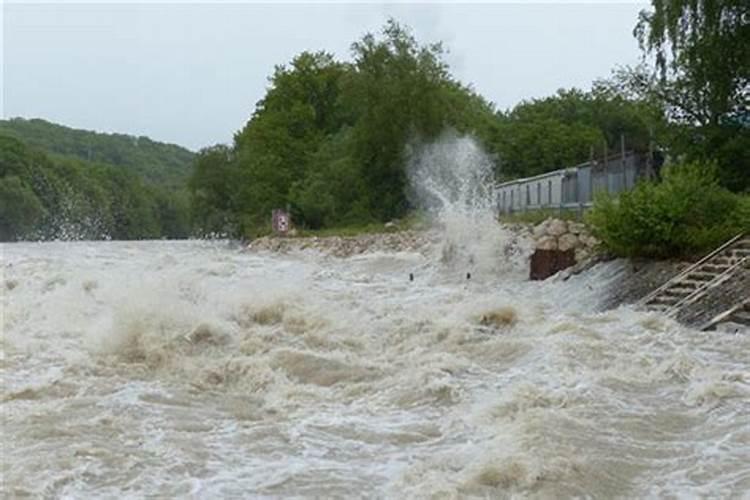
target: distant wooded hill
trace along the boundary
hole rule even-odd
[[[184,238],[191,234],[189,197],[186,185],[192,166],[193,153],[179,146],[156,142],[147,138],[116,134],[106,134],[74,129],[42,120],[11,119],[0,122],[0,241],[62,239],[109,239]]]
[[[94,163],[104,163],[128,168],[142,177],[146,181],[174,189],[183,187],[190,174],[194,153],[180,146],[153,141],[147,137],[138,137],[122,134],[109,134],[71,128],[39,119],[14,118],[7,120],[0,120],[0,134],[13,137],[36,149],[40,149],[52,157],[71,157]]]

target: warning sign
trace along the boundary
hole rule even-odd
[[[272,211],[272,227],[274,232],[278,234],[283,235],[287,234],[291,228],[291,220],[290,215],[285,211],[280,209],[276,209]]]

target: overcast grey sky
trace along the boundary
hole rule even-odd
[[[648,2],[449,4],[359,4],[147,3],[10,3],[6,0],[2,12],[3,40],[2,117],[39,117],[78,128],[143,135],[195,149],[219,142],[231,142],[234,133],[247,121],[257,101],[262,97],[274,65],[285,63],[302,50],[328,50],[341,59],[349,59],[349,45],[368,31],[378,31],[389,16],[412,27],[419,42],[443,41],[449,51],[447,59],[455,76],[504,110],[527,98],[548,96],[563,87],[589,87],[593,78],[606,77],[617,64],[636,64],[640,54],[632,33],[638,11],[648,6]]]

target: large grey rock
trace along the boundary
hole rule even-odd
[[[585,246],[589,248],[594,248],[601,244],[600,240],[593,236],[589,235],[585,239],[581,240],[584,242]]]
[[[538,240],[545,236],[549,235],[547,232],[549,223],[549,219],[537,225],[533,229],[533,235],[534,239]]]
[[[577,248],[581,244],[578,238],[575,234],[568,233],[561,235],[558,239],[558,250],[565,251]]]
[[[547,234],[553,236],[558,237],[562,235],[568,231],[567,224],[564,220],[557,219],[553,219],[549,221],[547,229]]]
[[[583,262],[591,257],[591,251],[586,248],[577,248],[575,251],[575,259],[577,263]]]
[[[538,240],[536,245],[536,249],[543,250],[557,250],[558,246],[557,239],[551,236],[544,236]]]
[[[568,231],[571,233],[578,235],[582,234],[586,232],[586,228],[585,224],[578,222],[574,222],[570,221],[572,222],[568,222]]]

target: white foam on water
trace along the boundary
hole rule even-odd
[[[1,395],[4,464],[2,496],[99,497],[383,497],[514,498],[713,496],[741,498],[749,486],[750,415],[750,336],[726,332],[705,333],[687,329],[664,317],[627,308],[595,312],[616,262],[563,282],[530,282],[500,266],[483,280],[452,280],[457,268],[426,255],[379,252],[341,260],[316,254],[292,256],[240,253],[221,242],[12,243],[3,246]],[[406,275],[417,266],[420,270],[412,283]]]

